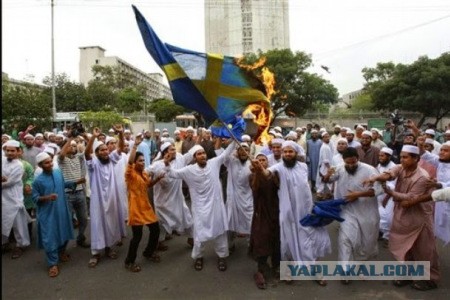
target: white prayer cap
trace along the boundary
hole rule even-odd
[[[255,155],[255,158],[261,155],[266,157],[267,159],[267,154],[261,151],[259,152]]]
[[[51,156],[46,152],[43,152],[39,153],[36,157],[36,163],[38,164],[48,159],[51,159]]]
[[[382,147],[380,150],[380,152],[383,152],[387,154],[391,155],[393,154],[393,150],[387,147]]]
[[[35,138],[39,137],[43,137],[43,134],[41,133],[37,133],[35,136]]]
[[[315,129],[312,129],[311,131],[311,135],[313,133],[317,133],[319,132]]]
[[[33,138],[34,140],[34,136],[29,133],[25,135],[24,138],[25,139],[29,138]]]
[[[416,146],[408,145],[404,145],[402,148],[401,152],[405,152],[419,155],[420,153],[419,148]]]
[[[447,130],[446,130],[444,134],[450,134],[450,129],[449,129]]]
[[[251,141],[251,137],[248,135],[244,134],[243,136],[242,134],[241,140],[245,142],[250,142]]]
[[[324,131],[323,133],[322,131],[321,137],[323,137],[328,134],[328,135],[330,134],[326,131]]]
[[[72,140],[70,144],[73,145],[75,145],[76,147],[77,143],[75,140]]]
[[[114,142],[117,140],[113,137],[108,136],[109,137],[106,137],[105,142],[106,146],[109,142],[113,141]]]
[[[125,128],[124,133],[130,133],[132,132],[128,129],[126,129]]]
[[[62,133],[58,133],[56,136],[57,137],[61,137],[64,141],[65,137]]]
[[[363,131],[361,135],[366,135],[370,137],[372,137],[372,132],[367,130]]]
[[[379,134],[380,135],[381,135],[381,131],[376,128],[372,128],[371,131],[372,133],[375,132]]]
[[[450,141],[446,141],[446,142],[442,144],[442,146],[447,145],[445,146],[450,146]]]
[[[432,129],[427,129],[426,131],[425,129],[425,134],[429,134],[434,136],[435,135],[435,131]]]
[[[347,131],[350,129],[346,127],[341,127],[341,131]]]
[[[2,134],[2,138],[5,137],[9,139],[12,139],[10,138],[12,137],[7,134]]]
[[[172,145],[170,142],[165,142],[161,145],[160,150],[162,152],[163,152]]]
[[[326,131],[326,128],[322,128],[324,127],[320,128],[319,132],[323,132]]]
[[[180,131],[178,130],[176,130],[175,129],[174,134],[180,134]]]
[[[44,152],[53,156],[57,153],[56,152],[54,148],[47,146],[46,146],[43,151]]]
[[[54,153],[57,154],[60,150],[60,148],[57,144],[53,143],[49,143],[48,142],[47,147],[50,147],[54,149]]]
[[[168,142],[172,144],[174,144],[174,139],[169,137],[163,137],[162,139],[161,137],[161,142],[162,144],[166,142]]]
[[[51,132],[49,132],[48,135],[48,137],[53,136],[55,136],[55,133]]]
[[[295,150],[294,151],[298,153],[298,154],[301,153],[301,150],[299,146],[296,142],[292,141],[284,141],[282,145],[282,149],[286,148],[287,147],[291,147]]]
[[[143,135],[142,131],[141,133],[140,131],[137,135],[136,133],[136,137],[142,137]]]
[[[294,131],[289,131],[289,132],[286,136],[286,138],[291,137],[295,138],[296,140],[298,136],[296,132]]]
[[[168,132],[168,129],[167,128],[163,128],[162,132]]]
[[[20,148],[20,142],[19,142],[15,140],[9,140],[2,146],[5,147],[9,147]]]
[[[294,130],[297,131],[302,131],[302,128],[300,127],[298,127]]]
[[[124,145],[129,145],[130,144],[128,140],[124,139]]]
[[[366,129],[360,124],[358,124],[356,128],[357,129],[364,129],[362,130]]]
[[[241,148],[242,147],[246,147],[245,148],[249,149],[249,147],[248,143],[244,142],[240,143]]]
[[[274,135],[275,137],[276,132],[273,130],[269,130],[269,132],[267,133]]]
[[[278,144],[282,145],[284,141],[284,139],[278,138],[274,138],[274,140],[273,138],[271,142],[273,146],[273,144]]]
[[[349,134],[355,135],[353,134],[355,134],[353,130],[349,129],[348,129],[346,133]]]
[[[336,128],[342,129],[340,125],[337,124],[333,127]]]
[[[434,145],[434,140],[430,138],[426,138],[425,143],[428,144]]]
[[[346,142],[344,143],[348,144],[348,140],[346,138],[342,138],[342,137],[338,139],[337,142],[337,143],[342,142]]]
[[[201,150],[205,150],[204,149],[201,145],[194,145],[189,151],[194,157],[196,153],[197,152]]]
[[[116,131],[112,128],[111,128],[107,131],[110,133],[114,133]]]
[[[159,134],[160,130],[161,129],[156,128],[154,131],[154,132],[158,132]]]
[[[192,126],[188,126],[186,129],[186,131],[192,131],[193,133],[194,130]]]
[[[276,132],[275,135],[275,137],[283,139],[283,135],[280,133]]]
[[[87,133],[87,137],[90,139],[92,136],[92,134],[91,133]]]
[[[278,132],[281,132],[282,131],[281,127],[277,126],[273,128],[275,129],[274,130]]]
[[[212,133],[211,129],[205,129],[204,131],[207,133]]]
[[[93,147],[94,153],[98,147],[102,145],[103,145],[105,144],[101,141],[98,141],[98,140],[94,143]]]

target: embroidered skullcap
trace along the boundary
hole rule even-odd
[[[416,146],[409,145],[405,145],[403,146],[401,151],[404,152],[415,154],[419,155],[420,153],[419,148]]]
[[[273,138],[271,144],[272,142],[272,146],[274,144],[278,144],[282,145],[284,141],[284,139],[278,138]]]
[[[380,152],[383,152],[387,154],[391,155],[393,154],[393,150],[387,147],[382,147],[380,150]]]
[[[36,163],[38,164],[48,159],[51,159],[51,156],[46,152],[43,152],[39,153],[36,157]]]

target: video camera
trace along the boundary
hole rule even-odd
[[[81,122],[82,121],[76,121],[78,122],[74,122],[70,127],[70,133],[72,137],[76,137],[85,133],[86,131]]]
[[[392,123],[396,126],[397,126],[404,123],[405,120],[404,117],[399,114],[398,109],[395,109],[393,113],[390,114],[390,116]]]

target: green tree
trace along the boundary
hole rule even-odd
[[[266,58],[265,66],[274,73],[275,79],[275,92],[271,99],[271,104],[274,115],[274,119],[281,114],[284,113],[289,116],[301,116],[320,103],[325,104],[331,104],[337,102],[338,96],[338,91],[331,83],[320,76],[306,71],[312,64],[311,56],[303,52],[298,51],[294,53],[289,49],[276,49],[265,52],[260,52],[257,54],[250,54],[245,57],[244,63],[249,64],[253,64],[262,57]]]
[[[112,125],[121,123],[122,124],[125,122],[123,117],[115,112],[111,111],[100,111],[98,112],[89,111],[79,114],[80,120],[83,123],[87,130],[91,130],[92,128],[97,127],[104,131],[112,127]]]
[[[393,63],[379,64],[374,68],[366,68],[362,69],[363,75],[367,82],[365,88],[372,99],[375,107],[381,110],[387,110],[391,111],[395,109],[406,111],[417,112],[421,114],[421,119],[418,124],[420,127],[427,117],[434,117],[436,125],[440,119],[450,114],[450,53],[445,53],[435,59],[431,59],[425,56],[421,57],[416,61],[409,65],[401,64],[394,65]]]
[[[28,83],[24,83],[20,85],[11,85],[7,79],[2,78],[2,121],[5,125],[5,129],[10,130],[16,123],[18,130],[25,129],[28,125],[32,124],[36,126],[36,130],[40,131],[51,128],[51,118],[52,116],[51,103],[48,98],[43,95],[41,88],[33,84]]]
[[[172,122],[175,117],[176,116],[184,113],[185,109],[182,107],[175,104],[172,100],[164,99],[158,99],[151,102],[148,109],[150,113],[151,112],[155,114],[155,117],[158,122]]]
[[[56,110],[60,112],[68,112],[85,111],[90,109],[90,103],[86,100],[88,100],[86,90],[83,84],[71,81],[67,74],[64,73],[55,75],[55,90]],[[44,89],[43,93],[45,97],[48,97],[52,102],[52,87],[51,89],[52,82],[51,77],[48,76],[44,78],[43,83],[50,87]]]

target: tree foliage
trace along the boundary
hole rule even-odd
[[[56,110],[63,112],[71,112],[84,111],[90,109],[90,104],[88,101],[86,90],[83,84],[71,81],[67,74],[63,73],[55,75],[55,88]],[[43,83],[49,87],[43,90],[43,96],[48,98],[51,103],[52,101],[52,82],[51,77],[48,76],[43,79]]]
[[[172,100],[164,99],[158,99],[151,102],[151,103],[149,107],[149,112],[151,112],[155,114],[156,121],[159,122],[172,122],[175,117],[176,116],[184,113],[185,109],[182,107],[175,104]]]
[[[80,120],[85,126],[87,130],[97,127],[104,131],[109,129],[115,124],[120,124],[124,123],[124,118],[116,112],[110,111],[100,111],[98,112],[88,111],[80,114]]]
[[[416,61],[408,65],[404,64],[380,63],[374,68],[365,68],[362,70],[364,78],[366,79],[365,89],[369,94],[373,101],[375,107],[379,109],[392,111],[395,109],[420,113],[422,117],[418,125],[420,126],[427,117],[434,117],[436,125],[443,117],[450,114],[450,53],[445,53],[435,59],[431,59],[426,56],[421,57]]]
[[[276,49],[265,52],[247,55],[244,61],[247,64],[252,64],[262,57],[266,58],[265,66],[269,68],[270,71],[274,73],[275,79],[275,93],[272,97],[271,102],[274,118],[283,113],[289,116],[294,117],[301,116],[318,105],[319,103],[324,104],[329,104],[336,103],[338,98],[338,91],[331,83],[320,76],[306,71],[312,64],[312,60],[310,56],[303,52],[298,51],[294,53],[289,49]]]

